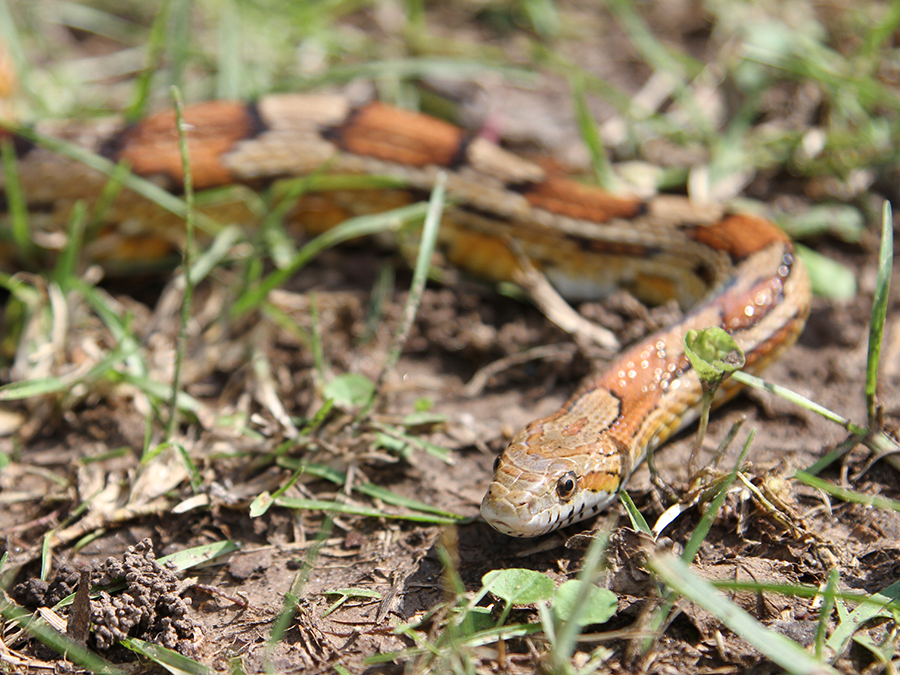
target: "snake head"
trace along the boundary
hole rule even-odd
[[[535,537],[595,515],[608,506],[614,499],[621,481],[618,453],[605,452],[602,438],[586,444],[565,435],[555,420],[545,420],[531,425],[517,435],[496,461],[494,477],[482,502],[481,514],[485,521],[501,533],[518,537]]]

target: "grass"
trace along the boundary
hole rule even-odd
[[[324,87],[361,78],[371,79],[383,99],[411,107],[441,106],[421,78],[499,76],[536,86],[533,68],[567,80],[597,181],[613,183],[607,158],[638,159],[658,140],[674,148],[702,148],[706,161],[653,174],[660,183],[686,186],[697,196],[728,201],[759,176],[786,175],[846,204],[851,221],[871,220],[877,210],[866,196],[872,173],[897,162],[900,116],[890,71],[897,59],[890,38],[900,21],[896,7],[844,7],[842,20],[828,29],[811,13],[804,17],[766,13],[756,3],[707,5],[715,55],[702,62],[666,38],[634,2],[608,2],[609,18],[631,46],[649,85],[635,97],[582,67],[567,44],[588,38],[572,7],[540,0],[494,3],[479,9],[449,2],[461,25],[476,25],[495,40],[472,40],[465,32],[435,35],[436,8],[413,2],[386,6],[407,15],[396,32],[386,32],[368,3],[222,3],[204,6],[183,0],[132,4],[114,14],[101,7],[61,2],[54,19],[34,12],[48,4],[10,6],[0,0],[0,36],[11,52],[25,91],[25,107],[37,117],[82,115],[122,108],[130,120],[165,102],[172,83],[190,100],[220,96],[249,98],[272,91]],[[227,459],[198,452],[200,429],[236,436],[236,457],[294,472],[274,490],[254,493],[249,513],[261,519],[275,506],[329,512],[335,519],[350,515],[452,524],[459,518],[352,474],[293,456],[372,438],[368,449],[415,461],[416,453],[442,450],[413,430],[420,425],[379,418],[384,388],[408,336],[432,258],[428,233],[423,235],[404,318],[375,378],[329,374],[319,318],[306,332],[271,301],[269,296],[330,247],[366,234],[398,232],[424,219],[435,233],[443,194],[437,189],[430,202],[348,221],[295,250],[279,219],[308,186],[276,188],[252,207],[271,220],[258,238],[196,210],[188,184],[183,199],[71,145],[33,135],[34,141],[93,166],[111,178],[104,199],[74,211],[67,245],[52,268],[44,268],[16,175],[15,160],[6,142],[2,157],[11,215],[8,239],[21,262],[44,276],[0,276],[7,291],[6,329],[30,342],[28,370],[0,388],[0,401],[45,402],[39,420],[52,420],[128,386],[144,415],[145,438],[137,481],[122,494],[95,493],[73,508],[71,516],[87,514],[77,527],[65,522],[46,533],[41,554],[47,569],[58,546],[172,506],[166,494],[188,479],[199,498],[210,489],[208,471]],[[541,656],[552,673],[589,673],[631,653],[637,663],[650,663],[661,648],[659,637],[691,600],[790,673],[849,671],[860,663],[844,656],[851,641],[890,672],[900,591],[892,585],[876,594],[843,592],[834,567],[821,585],[708,582],[690,568],[742,469],[738,462],[687,538],[682,557],[650,552],[647,564],[662,587],[641,624],[625,635],[618,629],[593,635],[616,646],[588,648],[579,613],[592,611],[586,601],[564,616],[554,612],[556,581],[540,573],[554,588],[537,598],[496,592],[497,574],[475,589],[458,562],[458,546],[449,534],[439,553],[444,569],[446,600],[394,629],[414,646],[369,661],[402,661],[414,672],[464,672],[522,662],[532,670]],[[113,194],[124,188],[139,192],[212,237],[196,252],[190,244],[174,291],[182,296],[175,362],[186,364],[192,339],[191,287],[207,280],[223,296],[221,317],[202,328],[234,333],[253,320],[289,326],[314,351],[319,389],[307,419],[291,418],[279,397],[278,368],[263,350],[255,350],[251,367],[259,408],[280,423],[254,428],[239,408],[230,416],[188,391],[199,381],[162,377],[135,318],[85,271],[87,241]],[[865,392],[866,426],[852,424],[848,414],[820,409],[879,453],[895,447],[880,427],[877,378],[889,293],[891,215],[883,213],[882,253],[872,315]],[[761,625],[720,591],[822,599],[811,651]],[[271,651],[284,641],[321,558],[329,527],[317,524],[317,544],[309,549],[268,637]],[[80,368],[62,369],[46,355],[72,349],[62,337],[84,315],[107,336],[97,357]],[[896,511],[897,501],[858,493],[797,471],[795,478],[838,499]],[[126,48],[94,57],[49,39],[54,30],[67,29]],[[38,637],[94,672],[114,672],[41,626],[31,628]],[[804,237],[859,239],[859,229],[828,230],[831,213],[803,221]],[[578,581],[592,584],[602,573],[606,539],[600,536],[584,556]],[[309,475],[346,488],[327,500],[292,494]],[[599,98],[614,109],[619,135],[593,123],[591,105]],[[783,98],[811,95],[821,113],[795,120]],[[726,114],[708,104],[711,83],[727,86],[737,105]],[[131,647],[171,668],[202,669],[135,641]],[[526,66],[508,59],[509,35],[526,47]],[[4,620],[24,625],[28,618],[4,604]],[[22,449],[2,444],[5,460],[25,461]],[[370,589],[342,589],[342,597],[372,597]],[[534,570],[504,570],[499,576],[528,575]],[[198,40],[188,17],[205,25]],[[335,671],[354,669],[338,659]],[[278,427],[278,445],[266,439]],[[823,459],[809,473],[828,468]],[[791,213],[779,219],[790,229]],[[484,607],[495,596],[502,605]]]

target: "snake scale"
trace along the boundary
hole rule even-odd
[[[524,257],[569,299],[594,298],[620,286],[654,304],[673,298],[688,310],[682,320],[620,353],[604,371],[588,378],[558,412],[527,425],[496,460],[494,476],[480,509],[485,520],[502,533],[523,537],[537,536],[594,515],[609,505],[646,453],[696,417],[702,391],[681,344],[686,331],[720,325],[745,349],[748,370],[759,371],[795,342],[808,316],[810,296],[808,277],[787,236],[768,220],[711,206],[697,206],[680,197],[662,196],[646,201],[613,194],[573,180],[442,121],[375,102],[354,106],[341,96],[288,94],[267,96],[251,104],[219,101],[190,106],[185,113],[194,183],[199,190],[240,183],[256,187],[277,179],[324,173],[384,175],[400,180],[403,188],[334,190],[302,196],[291,217],[318,231],[351,216],[383,210],[427,194],[441,169],[447,173],[447,190],[452,202],[441,228],[441,251],[447,260],[490,280],[516,279]],[[183,221],[129,190],[103,194],[110,176],[7,130],[0,137],[12,140],[18,159],[18,174],[30,211],[35,240],[47,248],[64,246],[65,228],[77,199],[95,203],[104,195],[105,209],[84,252],[91,259],[109,266],[134,266],[176,252],[184,238]],[[183,175],[173,112],[164,112],[129,126],[117,120],[40,123],[37,132],[83,146],[176,193],[182,189]],[[244,201],[224,199],[206,210],[221,222],[252,221]],[[0,241],[0,262],[11,255]]]

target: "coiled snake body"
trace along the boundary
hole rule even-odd
[[[797,340],[809,310],[809,282],[788,237],[767,220],[714,207],[698,207],[679,197],[659,197],[648,202],[616,195],[567,179],[444,122],[376,103],[353,107],[341,96],[280,95],[266,97],[253,104],[214,102],[190,107],[186,112],[193,179],[198,189],[237,183],[256,185],[280,178],[323,173],[382,174],[401,179],[404,187],[390,190],[338,190],[304,196],[292,215],[314,229],[326,228],[348,216],[388,208],[430,190],[439,169],[448,172],[447,188],[454,204],[442,223],[441,246],[446,259],[492,280],[520,278],[523,255],[568,298],[597,297],[620,285],[652,303],[674,298],[690,310],[679,323],[625,350],[604,372],[589,378],[557,413],[527,425],[498,458],[494,477],[481,506],[483,518],[500,532],[515,536],[536,536],[593,515],[608,505],[646,453],[696,416],[701,388],[683,351],[682,339],[688,329],[720,326],[732,334],[745,351],[749,370],[759,371]],[[17,149],[19,178],[31,210],[35,237],[50,248],[64,230],[76,200],[99,201],[110,176],[2,129]],[[40,124],[37,131],[82,145],[176,192],[183,179],[173,113],[162,113],[130,127],[116,121]],[[183,244],[183,221],[135,193],[125,189],[107,204],[85,254],[109,267],[130,266],[157,258]],[[246,205],[238,199],[218,203],[207,211],[221,221],[251,221]],[[0,264],[11,255],[0,245]]]

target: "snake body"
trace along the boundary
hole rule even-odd
[[[558,412],[533,422],[515,436],[495,464],[495,475],[480,509],[485,520],[502,533],[520,537],[537,536],[599,513],[610,504],[645,455],[698,416],[702,393],[700,382],[685,354],[683,339],[688,330],[719,326],[731,334],[746,353],[746,369],[757,373],[795,342],[809,312],[809,280],[787,237],[771,223],[754,218],[731,216],[709,226],[682,225],[680,229],[690,238],[703,238],[734,261],[733,275],[674,326],[646,338],[617,357],[605,371],[587,379]],[[721,394],[726,397],[735,390],[727,385]]]
[[[403,185],[391,189],[335,190],[303,196],[290,216],[313,230],[322,230],[350,216],[384,210],[430,191],[439,170],[448,172],[447,189],[453,203],[442,224],[441,245],[446,260],[493,280],[518,279],[524,257],[570,299],[594,298],[620,286],[653,303],[673,298],[690,310],[679,323],[625,350],[604,372],[589,378],[557,413],[527,425],[497,459],[495,474],[480,509],[485,520],[503,534],[533,537],[596,514],[610,503],[644,455],[697,415],[701,387],[684,353],[682,338],[689,329],[722,326],[742,345],[750,371],[759,371],[797,340],[809,310],[809,281],[788,237],[767,220],[710,206],[701,208],[679,197],[660,197],[647,201],[617,195],[571,180],[445,122],[378,103],[354,106],[341,96],[268,95],[253,104],[217,101],[190,107],[185,112],[194,185],[201,189],[233,184],[264,185],[276,179],[331,173],[391,176]],[[113,171],[61,155],[53,143],[26,141],[28,135],[0,131],[17,149],[19,180],[28,202],[35,239],[48,248],[65,246],[65,228],[77,200],[99,203]],[[177,193],[184,180],[173,112],[164,112],[129,126],[117,120],[38,124],[38,133],[80,145]],[[109,267],[138,265],[174,251],[183,243],[183,220],[137,193],[122,189],[112,200],[107,192],[85,255]],[[207,208],[207,214],[221,221],[253,221],[244,199],[224,199]],[[0,264],[10,265],[9,254],[0,244]]]

